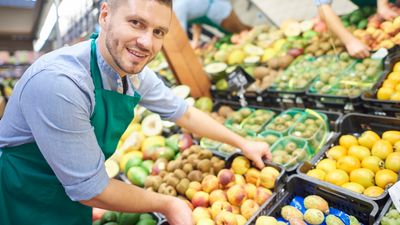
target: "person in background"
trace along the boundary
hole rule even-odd
[[[216,28],[221,31],[225,33],[238,33],[242,31],[251,29],[251,27],[242,23],[236,14],[233,9],[232,3],[228,0],[173,0],[174,4],[173,9],[184,30],[187,32],[189,25],[192,25],[192,46],[195,48],[199,46],[200,42],[200,37],[202,29],[200,24],[206,24]]]
[[[138,103],[152,111],[194,133],[236,146],[260,168],[264,167],[263,158],[272,158],[267,143],[249,141],[232,132],[201,111],[187,105],[183,99],[177,97],[157,78],[155,73],[146,67],[162,48],[163,41],[168,32],[172,16],[172,0],[110,0],[101,4],[99,19],[101,31],[98,37],[94,35],[90,40],[56,50],[41,57],[27,69],[11,95],[0,124],[0,225],[40,224],[45,225],[88,225],[92,223],[92,207],[121,212],[158,212],[164,214],[171,225],[192,225],[191,211],[188,205],[178,198],[147,191],[141,188],[108,177],[104,165],[105,159],[113,154],[121,136],[134,117],[134,108]]]
[[[354,57],[359,58],[367,58],[370,54],[370,48],[358,39],[352,35],[350,31],[345,28],[340,19],[333,10],[331,6],[332,0],[314,0],[314,4],[318,7],[318,11],[320,16],[326,23],[328,27],[344,44],[349,54]],[[387,20],[391,20],[400,15],[395,11],[391,9],[390,4],[388,0],[353,0],[351,1],[360,7],[365,6],[377,6],[377,13],[383,18]]]

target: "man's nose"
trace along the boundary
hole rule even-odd
[[[139,47],[143,48],[143,50],[151,50],[152,44],[152,42],[153,32],[150,30],[146,32],[141,34],[141,35],[137,40]]]

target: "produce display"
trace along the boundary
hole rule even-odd
[[[380,222],[380,225],[391,225],[400,224],[400,212],[395,208],[393,204],[392,204],[389,209],[387,213],[385,215]]]
[[[340,210],[330,207],[328,202],[323,198],[317,195],[309,195],[304,197],[296,196],[291,200],[290,204],[282,207],[280,211],[280,216],[282,217],[277,218],[270,216],[262,216],[258,217],[255,224],[258,225],[265,225],[296,224],[308,224],[317,225],[321,224],[332,225],[361,225],[357,218],[351,215],[348,215]]]
[[[3,88],[4,92],[4,96],[7,98],[9,98],[11,95],[13,91],[13,89],[19,79],[11,78],[6,78],[1,80],[0,84]]]
[[[365,6],[356,10],[349,14],[340,17],[342,22],[345,27],[353,26],[357,28],[358,29],[364,29],[367,27],[368,23],[368,17],[372,16],[376,12],[376,8],[374,8],[369,6]]]
[[[399,149],[400,143],[400,131],[391,130],[384,132],[381,137],[373,131],[369,130],[364,132],[358,137],[348,134],[341,136],[336,143],[337,144],[326,151],[326,158],[321,159],[316,165],[314,169],[308,171],[307,175],[336,185],[354,192],[359,193],[371,198],[376,198],[384,194],[385,189],[389,187],[398,181],[398,173],[400,170],[400,153]]]
[[[159,220],[155,215],[147,213],[141,213],[143,214],[135,213],[124,213],[111,211],[107,211],[95,208],[94,210],[93,208],[93,221],[92,225],[154,225],[158,224]]]
[[[397,62],[394,66],[392,70],[387,76],[382,85],[378,90],[376,97],[379,100],[381,100],[400,101],[400,62]]]

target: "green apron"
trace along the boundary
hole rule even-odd
[[[29,224],[52,225],[88,225],[92,223],[92,208],[84,205],[79,202],[74,202],[67,196],[63,187],[46,161],[40,151],[36,143],[30,143],[15,147],[3,148],[0,160],[0,225],[22,225]],[[97,140],[106,158],[110,157],[115,150],[120,137],[134,117],[134,108],[138,103],[140,99],[140,95],[136,93],[133,97],[121,94],[114,91],[104,90],[102,83],[101,76],[97,61],[95,36],[91,43],[91,55],[90,64],[91,74],[95,88],[95,105],[94,112],[91,118],[91,123],[94,129]]]

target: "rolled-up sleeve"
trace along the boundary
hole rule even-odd
[[[187,103],[182,98],[175,96],[169,88],[165,86],[163,82],[159,79],[155,73],[146,67],[139,76],[140,84],[138,90],[139,94],[141,94],[142,98],[140,102],[140,105],[160,115],[162,119],[173,121],[175,121],[181,117],[186,111],[188,107]]]
[[[316,6],[320,6],[326,4],[331,4],[332,2],[332,0],[313,0],[313,1]]]
[[[104,156],[97,142],[93,127],[90,122],[91,111],[92,107],[91,98],[87,91],[77,81],[72,79],[66,75],[56,71],[45,70],[35,75],[26,83],[20,97],[21,110],[29,126],[42,154],[63,186],[67,195],[74,201],[87,200],[96,196],[102,192],[108,184],[109,180],[104,165]]]

